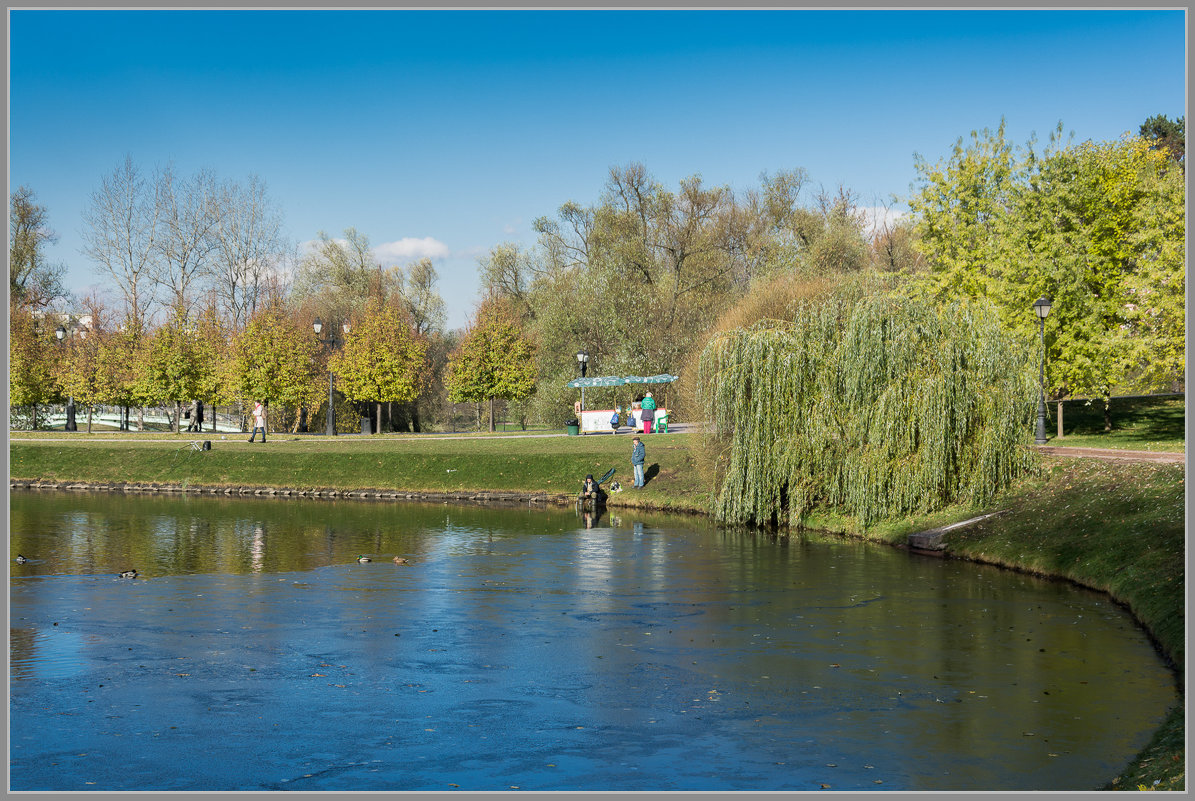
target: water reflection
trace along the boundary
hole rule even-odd
[[[1176,696],[1173,679],[1124,612],[1097,594],[992,568],[926,558],[834,537],[772,538],[713,529],[700,520],[624,513],[585,517],[575,509],[543,511],[349,501],[155,498],[18,493],[10,497],[11,549],[35,558],[10,570],[11,772],[17,790],[506,790],[795,790],[1089,789],[1111,778],[1139,750]],[[132,566],[146,578],[122,582],[115,574]]]

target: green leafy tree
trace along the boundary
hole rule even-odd
[[[427,367],[427,339],[415,333],[408,317],[397,309],[374,301],[352,325],[349,333],[345,334],[343,347],[331,357],[331,369],[337,377],[340,389],[348,398],[359,401],[374,401],[377,405],[377,425],[380,432],[382,417],[382,402],[410,403],[420,394],[422,377]]]
[[[1047,384],[1054,396],[1110,396],[1116,390],[1147,390],[1177,379],[1182,374],[1183,294],[1184,188],[1180,171],[1172,169],[1166,154],[1139,137],[1063,146],[1059,129],[1040,154],[1031,144],[1015,155],[1001,130],[974,136],[970,146],[959,145],[944,165],[918,164],[923,184],[910,204],[917,218],[918,243],[927,257],[927,271],[919,276],[919,286],[941,302],[964,297],[990,299],[1008,328],[1026,341],[1036,337],[1038,323],[1030,308],[1037,297],[1048,294],[1055,302],[1046,326]]]
[[[1185,117],[1180,117],[1176,120],[1172,120],[1164,115],[1156,115],[1144,121],[1139,130],[1140,136],[1150,142],[1153,147],[1164,149],[1175,162],[1185,167]]]
[[[96,345],[95,393],[102,401],[120,406],[124,411],[149,401],[139,395],[139,383],[137,379],[137,366],[140,353],[140,335],[127,321],[109,330],[100,329],[95,333]]]
[[[57,358],[54,336],[30,310],[22,306],[10,304],[9,365],[9,397],[11,406],[30,408],[31,414],[31,428],[37,429],[37,406],[52,401],[57,395],[53,365]]]
[[[932,271],[932,286],[938,296],[977,297],[985,294],[994,270],[1001,263],[999,249],[1007,212],[1011,205],[1012,175],[1016,167],[1012,145],[1006,140],[1003,120],[996,131],[971,132],[969,144],[961,138],[955,143],[949,159],[932,165],[918,156],[914,163],[923,186],[908,202],[917,220],[915,233]]]
[[[99,358],[102,338],[104,334],[101,320],[93,313],[91,326],[79,328],[74,336],[70,336],[62,343],[65,349],[56,374],[61,394],[70,397],[87,408],[87,432],[92,433],[93,406],[108,399],[103,393],[104,385],[100,377],[101,363]]]
[[[210,396],[217,368],[217,356],[209,340],[199,335],[198,326],[188,318],[184,309],[179,306],[167,322],[152,333],[144,342],[142,368],[138,376],[141,396],[173,401],[175,406],[174,431],[178,434],[183,403],[202,396]]]
[[[510,304],[497,299],[488,299],[479,308],[474,323],[466,332],[457,349],[449,359],[447,383],[450,401],[479,403],[489,400],[489,430],[495,431],[494,400],[499,398],[514,401],[524,400],[536,390],[535,346],[523,334],[517,323],[517,316]]]
[[[244,329],[232,338],[223,376],[229,395],[243,401],[260,400],[267,404],[277,402],[296,408],[313,403],[320,393],[321,377],[317,369],[318,343],[310,332],[292,319],[281,306],[270,306],[259,310],[249,320]]]

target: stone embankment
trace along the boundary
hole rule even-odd
[[[233,487],[144,483],[104,483],[35,481],[10,479],[10,490],[39,490],[113,492],[136,494],[179,494],[213,496],[252,496],[276,498],[331,498],[421,501],[519,505],[571,505],[575,503],[575,496],[567,494],[482,492],[417,492],[381,489],[359,489],[345,490],[330,488],[303,489],[280,487],[248,486]]]

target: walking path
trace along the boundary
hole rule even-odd
[[[1043,445],[1034,447],[1041,453],[1054,456],[1095,458],[1116,461],[1128,461],[1181,464],[1186,462],[1185,452],[1168,452]],[[10,431],[10,441],[46,442],[51,441],[78,441],[80,436],[93,437],[92,441],[102,441],[105,432],[97,432],[91,435],[81,432],[60,437],[13,437]],[[246,432],[204,432],[194,432],[191,438],[198,441],[220,437],[230,442],[247,441]],[[479,439],[479,433],[429,433],[396,435],[400,437],[417,437],[421,439]],[[544,438],[569,436],[562,431],[541,432],[506,433],[500,438]],[[703,423],[674,423],[669,426],[669,434],[689,434],[701,430]],[[185,448],[187,440],[176,437],[153,437],[148,432],[136,437],[136,441],[143,442],[152,441],[180,443]],[[292,434],[288,432],[276,432],[270,437],[287,438],[298,436],[304,439],[316,440],[325,439],[325,434]],[[362,435],[349,433],[327,438],[332,441],[351,439]],[[591,432],[579,436],[611,436],[611,432]],[[625,429],[618,436],[632,436],[635,432]],[[372,435],[364,435],[367,441],[376,441]],[[124,434],[128,432],[110,432]]]
[[[1138,461],[1160,463],[1185,463],[1185,453],[1089,448],[1052,446],[1036,446],[1040,453],[1068,457],[1084,457],[1118,461]]]

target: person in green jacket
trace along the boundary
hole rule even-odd
[[[641,418],[643,421],[643,433],[648,434],[652,433],[652,427],[654,419],[656,404],[650,392],[648,392],[643,399],[641,405],[643,412]]]

